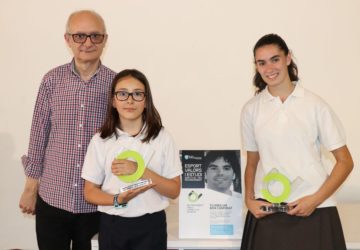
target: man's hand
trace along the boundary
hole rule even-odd
[[[33,178],[27,177],[24,190],[21,196],[19,203],[19,207],[23,213],[27,214],[31,214],[34,215],[35,213],[35,206],[37,197],[38,185],[38,180]]]

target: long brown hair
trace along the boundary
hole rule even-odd
[[[161,118],[159,113],[155,107],[153,102],[152,97],[150,86],[148,81],[145,75],[139,71],[135,69],[127,69],[118,73],[114,78],[112,82],[111,91],[109,97],[107,111],[106,119],[99,131],[101,138],[105,139],[114,135],[117,137],[116,129],[121,127],[121,123],[118,112],[113,106],[113,100],[115,93],[115,89],[118,82],[122,79],[126,77],[130,76],[138,80],[144,85],[146,98],[145,97],[146,107],[142,114],[142,119],[145,125],[144,131],[145,135],[141,142],[148,142],[152,139],[155,139],[158,135],[163,126],[162,125]]]

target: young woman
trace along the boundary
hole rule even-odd
[[[255,250],[259,249],[276,250],[300,249],[315,250],[337,250],[346,249],[345,242],[333,194],[345,180],[353,168],[352,158],[346,146],[345,135],[342,125],[330,107],[321,98],[302,87],[298,81],[298,71],[287,46],[283,39],[275,34],[269,34],[262,37],[256,44],[253,50],[256,72],[254,79],[257,94],[243,107],[241,119],[241,127],[243,146],[247,153],[247,160],[245,172],[245,202],[249,210],[246,219],[241,250]],[[284,202],[290,207],[289,211],[277,213],[263,211],[262,207],[272,205],[264,198],[264,177],[274,171],[286,177],[291,184],[291,192]],[[332,171],[328,175],[322,163],[320,146],[334,154],[335,162]]]
[[[169,204],[168,198],[176,198],[180,191],[180,177],[182,173],[179,155],[172,138],[168,132],[163,128],[160,116],[153,103],[150,87],[147,79],[142,73],[136,70],[124,70],[115,76],[112,85],[106,120],[99,132],[92,139],[87,152],[83,168],[82,177],[86,180],[84,191],[86,200],[91,203],[99,205],[98,209],[101,213],[99,237],[99,246],[101,250],[108,249],[125,249],[140,250],[167,249],[166,217],[164,210]],[[131,158],[117,160],[117,155],[129,150],[136,151],[143,158],[146,167],[140,179],[151,179],[152,184],[131,190],[120,192],[120,189],[131,184],[118,177],[133,175],[138,169],[138,158],[134,162]]]

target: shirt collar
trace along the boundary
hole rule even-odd
[[[116,133],[119,137],[123,136],[132,137],[134,136],[132,136],[128,133],[124,131],[119,128],[116,128]],[[135,138],[141,138],[145,136],[145,130],[146,128],[145,123],[139,133],[135,136],[134,137]]]
[[[291,97],[303,97],[304,95],[304,89],[299,81],[294,81],[293,83],[295,86],[294,90],[292,92],[289,96],[288,98]],[[264,102],[271,101],[278,98],[270,94],[269,90],[268,92],[268,88],[266,85],[266,87],[263,91],[263,93],[262,98]]]
[[[74,74],[79,77],[80,77],[80,76],[77,70],[76,70],[74,57],[71,62],[71,69]],[[100,62],[99,60],[99,65],[96,71],[92,76],[91,78],[97,75],[97,74],[100,70],[102,66],[101,60]]]

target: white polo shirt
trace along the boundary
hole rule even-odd
[[[298,83],[293,83],[296,84],[294,91],[283,104],[279,97],[275,97],[270,94],[267,88],[247,102],[242,111],[241,118],[241,126],[242,142],[244,150],[249,151],[259,152],[260,160],[257,169],[255,180],[255,198],[262,198],[261,190],[263,187],[263,177],[274,169],[277,169],[280,173],[284,175],[292,182],[296,179],[301,180],[296,187],[294,186],[289,197],[285,202],[291,202],[304,196],[312,194],[317,191],[327,178],[328,174],[321,159],[321,144],[326,150],[331,151],[346,145],[345,133],[341,123],[335,114],[326,102],[316,95],[305,89]],[[335,200],[331,196],[318,207],[335,206]]]
[[[101,189],[106,192],[111,194],[115,194],[119,193],[120,188],[129,185],[129,183],[122,182],[118,177],[111,173],[111,164],[115,157],[120,153],[127,150],[135,150],[143,156],[146,166],[153,171],[162,176],[169,179],[176,177],[182,174],[182,169],[180,161],[179,153],[170,134],[163,128],[155,139],[147,143],[142,143],[141,140],[144,136],[141,132],[138,136],[134,137],[118,129],[119,138],[113,137],[102,140],[99,133],[95,134],[89,144],[82,171],[82,178],[98,185],[102,185]],[[129,201],[126,208],[117,209],[112,206],[98,206],[98,210],[107,214],[118,215],[125,217],[134,217],[163,210],[169,205],[169,201],[167,197],[161,195],[153,189],[150,189]]]

